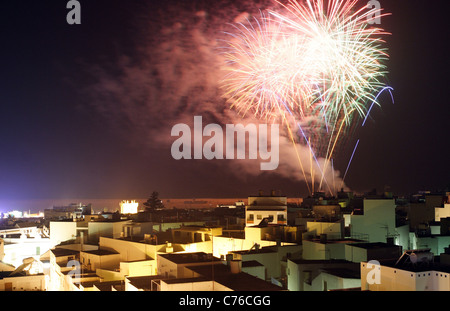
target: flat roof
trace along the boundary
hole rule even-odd
[[[189,267],[189,269],[211,280],[213,280],[233,290],[238,291],[279,291],[283,289],[276,285],[270,283],[244,272],[236,273],[231,273],[229,267],[223,263],[218,265],[202,265]],[[211,274],[214,270],[214,275]]]
[[[371,243],[358,243],[348,244],[354,247],[362,248],[367,249],[373,249],[392,248],[401,248],[401,246],[380,242],[375,242]]]
[[[68,249],[62,248],[54,248],[56,249],[51,249],[51,251],[54,255],[56,257],[69,256],[73,255],[77,255],[81,252],[80,251]]]
[[[94,286],[98,288],[101,291],[112,291],[112,287],[116,285],[120,285],[119,286],[123,285],[124,281],[120,280],[115,280],[117,281],[113,281],[99,282],[94,283]]]
[[[346,263],[353,264],[355,263],[346,260],[340,259],[321,260],[315,260],[297,259],[287,259],[290,261],[296,264],[329,264]]]
[[[248,196],[248,198],[270,198],[268,197],[273,198],[287,198],[287,196],[279,195],[274,195],[276,196],[269,194],[265,195],[263,194],[261,195],[256,195]]]
[[[361,277],[361,275],[359,266],[358,264],[358,269],[353,270],[349,269],[342,268],[322,269],[322,271],[328,274],[343,278],[352,279],[360,279]]]
[[[212,254],[208,254],[204,252],[196,252],[194,253],[184,253],[162,254],[158,254],[158,256],[160,256],[164,258],[177,264],[193,263],[210,262],[214,261],[217,262],[221,262],[220,258],[212,257],[211,258]]]
[[[243,261],[242,264],[242,268],[249,267],[265,266],[259,262],[255,260],[250,260],[248,261]]]
[[[326,239],[324,243],[319,239],[317,238],[313,238],[315,239],[308,239],[303,241],[315,242],[313,243],[332,244],[349,244],[347,243],[354,244],[359,244],[359,242],[364,243],[364,241],[362,240],[350,238],[346,239]]]
[[[193,231],[193,232],[198,231],[207,232],[205,233],[211,232],[212,229],[222,228],[217,226],[215,227],[195,226],[181,226],[183,227],[173,229],[173,231]]]
[[[271,206],[255,205],[251,205],[247,207],[247,211],[287,211],[287,207],[285,206],[278,206],[280,207],[275,206]]]
[[[262,247],[264,248],[248,250],[234,251],[229,252],[232,253],[244,255],[256,254],[271,253],[276,253],[276,251],[272,249],[266,247]]]
[[[139,289],[147,290],[151,290],[151,284],[153,280],[156,280],[157,281],[163,278],[161,275],[154,275],[152,276],[145,276],[131,277],[127,277],[127,278],[132,285]]]
[[[397,265],[397,260],[380,260],[380,264],[383,266],[415,273],[428,272],[435,272],[450,273],[450,265],[442,264],[436,260],[438,258],[434,257],[436,261],[428,263],[414,265],[410,263],[398,263]]]
[[[107,255],[111,255],[120,254],[117,252],[103,249],[99,249],[97,250],[93,250],[83,251],[81,252],[86,253],[101,256]]]
[[[211,281],[211,280],[205,277],[201,276],[201,277],[182,278],[178,278],[164,279],[160,281],[167,283],[165,284],[176,284],[187,283],[198,282],[202,282]]]
[[[10,276],[10,274],[14,271],[0,271],[0,280],[4,278],[6,278]],[[13,277],[27,276],[25,275],[27,274],[23,271],[22,271],[17,274],[13,275]]]

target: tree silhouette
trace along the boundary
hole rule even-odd
[[[142,204],[145,206],[145,210],[148,211],[153,211],[155,210],[164,208],[164,204],[162,202],[159,198],[159,194],[157,191],[153,191],[149,199],[145,202]]]

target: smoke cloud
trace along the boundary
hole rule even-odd
[[[273,2],[264,1],[249,8],[237,1],[218,4],[203,4],[203,6],[178,8],[168,7],[157,13],[153,12],[141,21],[139,27],[143,32],[135,35],[136,47],[133,55],[122,55],[112,63],[99,65],[90,68],[90,73],[95,82],[87,88],[88,93],[91,98],[92,107],[130,137],[134,137],[134,143],[152,148],[159,145],[170,146],[176,138],[171,136],[171,128],[175,125],[181,123],[193,126],[194,116],[202,116],[205,124],[209,123],[226,124],[257,124],[263,121],[247,116],[243,118],[234,112],[222,97],[219,84],[224,74],[221,68],[223,64],[221,45],[227,31],[232,29],[229,23],[240,22],[253,15],[259,16],[259,8],[268,8]],[[298,144],[294,145],[283,130],[280,139],[280,161],[278,169],[270,172],[293,180],[320,183],[322,175],[306,146]],[[259,160],[242,160],[224,161],[216,160],[219,165],[229,165],[240,175],[258,176],[262,173]],[[323,191],[345,188],[340,177],[340,172],[333,170],[331,164],[325,164],[325,159],[317,159],[322,167],[326,167],[323,179],[334,184],[323,183]]]

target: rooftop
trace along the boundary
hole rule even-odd
[[[265,266],[263,265],[259,262],[255,260],[251,260],[247,261],[243,261],[242,264],[242,268],[250,267]]]
[[[197,252],[193,253],[182,253],[162,254],[158,254],[158,256],[160,256],[168,260],[177,264],[195,263],[204,262],[210,262],[214,261],[217,262],[221,262],[219,258],[214,257],[213,258],[211,254],[209,254],[202,252]]]
[[[101,291],[112,291],[112,287],[115,286],[122,286],[124,282],[125,281],[119,280],[115,281],[97,282],[93,284],[93,285],[99,289]]]
[[[290,261],[296,264],[333,264],[346,263],[353,264],[352,262],[340,259],[322,260],[314,260],[296,259],[287,259]]]
[[[0,280],[4,278],[6,278],[10,276],[10,274],[14,271],[0,271]],[[25,276],[25,272],[23,271],[18,274],[15,274],[14,277],[16,277]]]
[[[210,265],[202,265],[189,267],[189,269],[205,277],[205,278],[212,279],[216,282],[221,284],[233,290],[238,291],[278,291],[282,290],[282,288],[251,275],[243,272],[237,273],[231,273],[228,266],[223,264],[222,264],[212,266]],[[214,273],[213,278],[212,273]]]
[[[319,240],[321,239],[314,238],[316,239],[305,240],[308,241],[317,243],[330,244],[346,244],[359,245],[359,243],[363,244],[364,241],[362,240],[350,238],[342,239],[327,239],[324,241]],[[370,243],[365,243],[368,244]]]
[[[120,254],[117,252],[103,249],[100,249],[96,250],[83,251],[81,252],[86,253],[101,256],[107,255],[111,255]]]
[[[263,248],[249,250],[235,251],[230,252],[232,253],[244,255],[256,254],[269,253],[276,253],[276,251],[272,249],[267,247],[263,247]]]
[[[162,281],[166,283],[167,284],[176,284],[187,283],[198,282],[202,282],[211,281],[211,280],[205,277],[193,277],[191,278],[179,278],[163,279]]]
[[[392,248],[397,248],[402,247],[397,245],[386,243],[379,242],[375,242],[373,243],[357,243],[349,244],[349,245],[360,248],[369,249],[373,249]]]
[[[221,228],[223,227],[215,226],[201,226],[191,225],[187,225],[173,230],[180,231],[194,231],[192,232],[199,231],[204,231],[209,232],[213,229]]]
[[[247,207],[247,211],[285,211],[287,210],[287,206],[280,205],[280,206],[259,205],[258,205],[252,205]]]
[[[62,248],[54,248],[56,249],[51,249],[51,251],[54,255],[55,257],[70,256],[77,255],[81,252],[74,250]]]
[[[132,285],[139,289],[143,289],[145,291],[150,291],[152,286],[152,281],[155,280],[157,281],[161,279],[161,275],[156,275],[152,276],[145,276],[131,277],[127,277],[131,285]]]
[[[328,274],[343,278],[350,279],[360,279],[361,277],[359,266],[358,265],[358,269],[354,270],[341,268],[325,269],[322,269],[322,271]]]
[[[381,265],[385,266],[415,273],[433,271],[446,273],[450,273],[450,267],[449,265],[445,265],[438,262],[432,262],[428,264],[415,264],[417,265],[411,264],[396,264],[396,261],[380,261]]]

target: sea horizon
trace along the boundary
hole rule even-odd
[[[96,213],[104,211],[113,212],[120,209],[119,203],[123,201],[134,201],[138,202],[140,207],[149,198],[108,198],[104,199],[80,198],[73,198],[63,199],[57,198],[59,199],[0,199],[0,213],[15,211],[34,213],[42,212],[46,209],[51,209],[55,206],[67,206],[74,203],[77,204],[91,204],[94,213]],[[242,202],[246,204],[248,197],[243,198],[161,198],[162,201],[166,208],[172,209],[173,208],[211,208],[216,207],[219,205],[232,205],[238,202]],[[288,198],[288,202],[301,202],[302,198]]]
[[[81,198],[70,198],[66,199],[0,199],[0,212],[3,213],[15,211],[34,213],[42,212],[46,209],[51,209],[56,206],[67,206],[71,204],[91,204],[94,213],[96,213],[104,211],[113,212],[120,209],[119,203],[123,201],[137,201],[140,207],[149,198],[109,198],[103,199]],[[199,208],[212,207],[217,204],[233,204],[237,200],[243,200],[239,198],[186,198],[161,198],[167,209],[175,207],[182,208],[188,207]],[[186,204],[186,202],[198,203],[196,204]]]

